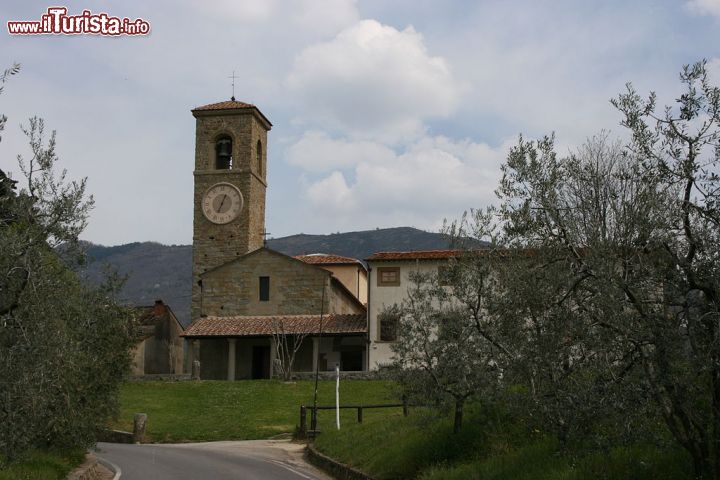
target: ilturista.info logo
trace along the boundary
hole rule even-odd
[[[109,15],[105,12],[93,13],[89,10],[83,10],[81,14],[75,15],[69,15],[66,7],[57,6],[48,8],[38,21],[7,21],[7,27],[9,35],[80,35],[84,34],[108,36],[139,35],[148,35],[150,31],[150,22],[141,18],[131,19],[126,17],[122,18]]]

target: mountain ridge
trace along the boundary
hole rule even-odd
[[[192,267],[192,245],[165,245],[155,242],[135,242],[114,246],[105,246],[84,242],[88,261],[79,273],[90,284],[101,283],[108,266],[127,279],[118,296],[119,301],[132,305],[151,305],[157,299],[161,299],[171,307],[183,325],[190,324],[190,310]],[[449,247],[450,239],[446,234],[428,232],[410,227],[396,227],[390,228],[328,234],[299,234],[267,240],[267,247],[290,256],[314,253],[335,254],[364,260],[374,253],[382,251],[411,251],[444,249]]]

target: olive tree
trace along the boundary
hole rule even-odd
[[[597,402],[628,412],[649,404],[660,414],[672,435],[692,456],[697,478],[720,478],[720,274],[720,178],[720,90],[709,83],[704,61],[684,68],[680,76],[685,91],[674,105],[657,114],[655,94],[644,100],[631,87],[611,102],[621,112],[633,138],[625,148],[608,141],[605,135],[595,138],[576,154],[562,159],[555,154],[552,136],[533,143],[522,139],[509,155],[498,191],[508,240],[516,247],[534,250],[543,261],[538,262],[536,283],[555,290],[555,295],[547,295],[546,305],[532,305],[546,316],[543,326],[559,341],[559,350],[565,349],[569,371],[582,371],[598,388]],[[563,304],[567,310],[553,326],[549,314]],[[556,393],[562,390],[551,385],[549,391]]]
[[[516,355],[510,338],[517,331],[513,322],[505,322],[494,313],[497,300],[501,293],[497,278],[497,271],[504,261],[505,252],[497,246],[497,226],[494,222],[495,212],[491,209],[487,211],[474,211],[444,229],[455,241],[457,255],[436,271],[417,271],[410,274],[411,284],[403,303],[386,308],[380,315],[398,318],[397,340],[393,345],[395,370],[406,391],[425,401],[430,399],[439,402],[450,400],[454,407],[454,431],[459,432],[463,419],[463,410],[468,399],[493,396],[499,389],[508,365]]]
[[[410,397],[441,403],[450,400],[454,408],[454,432],[458,433],[462,427],[464,407],[468,399],[482,392],[494,391],[497,387],[501,373],[500,368],[493,360],[493,346],[479,333],[474,319],[467,309],[455,302],[445,287],[438,283],[437,275],[418,272],[412,274],[407,299],[399,306],[389,307],[383,315],[397,315],[398,321],[397,341],[392,346],[395,355],[393,366],[401,383]]]
[[[18,157],[23,182],[12,181],[0,171],[0,369],[3,373],[0,382],[0,453],[7,459],[16,458],[32,448],[88,446],[93,443],[96,432],[116,409],[118,387],[129,367],[133,332],[130,311],[115,304],[111,296],[117,285],[111,280],[96,290],[82,285],[68,263],[78,249],[78,236],[85,226],[93,199],[86,196],[86,180],[68,181],[64,171],[57,172],[54,131],[47,139],[42,119],[32,118],[24,131],[29,140],[30,158]],[[58,247],[62,247],[64,255],[58,254]]]

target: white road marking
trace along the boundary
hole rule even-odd
[[[304,474],[292,467],[283,462],[276,460],[268,460],[268,462],[275,464],[282,467],[283,468],[292,472],[293,473],[302,477],[309,480],[314,480],[313,477],[310,477]]]

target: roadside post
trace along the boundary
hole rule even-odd
[[[337,362],[335,367],[336,373],[336,421],[337,429],[340,430],[340,402],[339,397],[340,375],[340,366]]]

